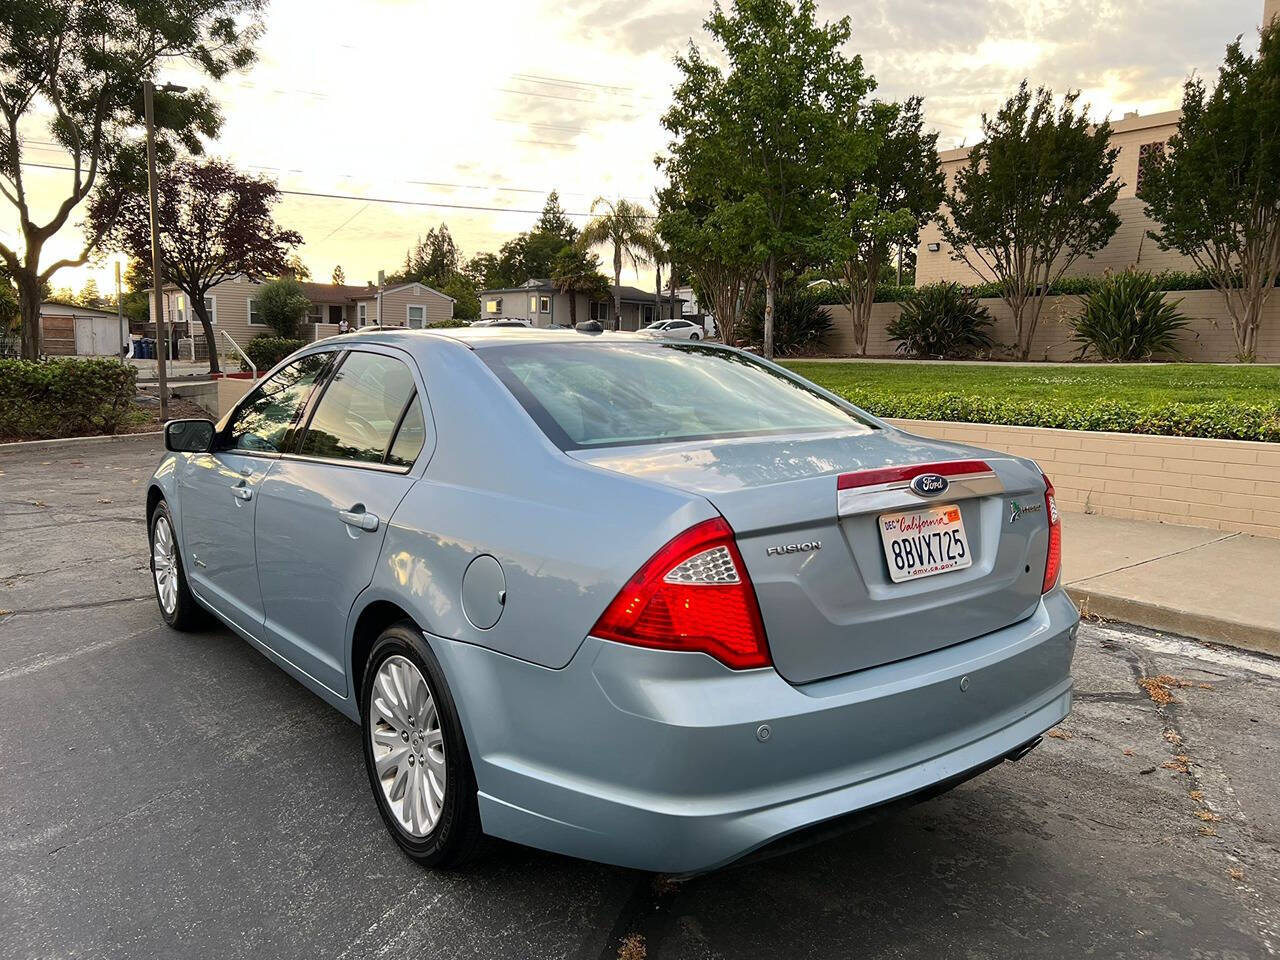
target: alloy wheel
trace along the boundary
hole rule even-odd
[[[369,731],[376,774],[391,814],[405,832],[415,837],[425,837],[434,829],[442,813],[446,787],[445,749],[437,704],[428,683],[417,666],[404,656],[391,655],[380,664],[371,690]]]
[[[167,517],[162,514],[156,520],[153,531],[152,542],[152,557],[153,573],[158,599],[163,612],[168,616],[172,616],[176,610],[178,599],[178,568],[176,546],[171,525]]]

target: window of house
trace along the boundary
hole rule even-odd
[[[321,306],[316,304],[309,304],[305,319],[307,323],[314,324],[319,324],[323,322],[323,311]]]
[[[250,325],[265,325],[257,308],[256,300],[252,298],[248,300],[248,321]]]
[[[644,304],[642,307],[642,323],[647,324],[654,322],[655,316],[655,312],[654,305],[650,304]]]
[[[1157,141],[1141,145],[1139,149],[1138,165],[1135,191],[1137,196],[1142,196],[1145,179],[1148,171],[1154,167],[1160,165],[1165,160],[1165,141]]]
[[[551,311],[551,298],[548,296],[543,296],[539,298],[538,308],[540,313],[549,314]]]
[[[217,310],[216,297],[210,296],[204,299],[206,314],[211,324],[217,324]]]
[[[490,314],[500,314],[502,310],[502,298],[491,298],[486,300],[486,312]]]
[[[532,294],[529,298],[529,313],[532,314],[537,312],[538,306],[538,297]]]
[[[367,325],[367,303],[360,303],[358,306],[358,324],[360,327]]]
[[[601,302],[592,301],[589,306],[589,317],[591,320],[603,322],[608,320],[609,312],[609,305],[607,301]]]
[[[300,451],[301,455],[368,463],[381,463],[415,389],[414,380],[407,366],[400,360],[379,354],[351,352],[334,375],[315,409]]]
[[[425,323],[425,306],[412,304],[407,306],[407,315],[408,327],[412,329],[420,329],[424,327]]]
[[[186,322],[186,303],[185,296],[181,294],[175,294],[174,299],[173,322],[179,324]]]

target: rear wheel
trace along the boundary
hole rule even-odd
[[[365,669],[361,701],[364,754],[371,787],[384,823],[404,853],[426,866],[451,867],[463,864],[474,854],[481,836],[475,781],[461,724],[441,668],[414,624],[404,621],[385,630],[373,647]]]
[[[151,514],[149,528],[151,551],[150,563],[157,602],[165,622],[173,628],[184,631],[195,629],[205,624],[206,618],[203,610],[190,592],[187,582],[171,514],[165,500],[160,500]]]
[[[700,340],[700,334],[696,333],[692,333],[690,339],[694,341]]]

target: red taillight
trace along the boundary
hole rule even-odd
[[[705,652],[735,670],[769,666],[771,661],[757,599],[728,523],[719,517],[695,525],[666,544],[632,577],[606,609],[590,633],[595,636],[624,643],[671,650]]]
[[[1047,593],[1057,584],[1061,570],[1062,536],[1060,514],[1056,503],[1054,487],[1047,476],[1042,474],[1045,484],[1045,497],[1046,513],[1049,523],[1049,539],[1046,564],[1041,593]]]

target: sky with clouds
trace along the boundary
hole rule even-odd
[[[665,143],[659,122],[676,75],[671,58],[693,38],[704,45],[705,0],[271,0],[258,63],[248,72],[209,86],[225,108],[226,125],[208,151],[275,178],[289,193],[278,207],[278,219],[306,238],[300,254],[318,280],[342,264],[348,282],[361,283],[398,264],[418,233],[445,221],[466,255],[493,249],[530,224],[550,188],[558,188],[567,211],[584,215],[597,195],[648,200],[660,181],[652,159]],[[860,53],[884,100],[919,93],[944,148],[975,141],[983,110],[993,110],[1023,76],[1057,90],[1080,88],[1098,117],[1176,108],[1182,83],[1191,72],[1212,76],[1228,42],[1241,33],[1254,44],[1263,0],[819,0],[820,16],[852,18],[851,53]],[[28,169],[29,190],[50,204],[61,195],[63,172]],[[53,285],[78,287],[89,274],[110,289],[111,258],[97,266],[59,273]],[[39,123],[29,127],[25,160],[59,163]],[[79,236],[71,228],[45,250],[48,258],[71,254]],[[0,238],[14,243],[17,218],[0,207]],[[174,66],[162,79],[184,83],[200,79]]]

